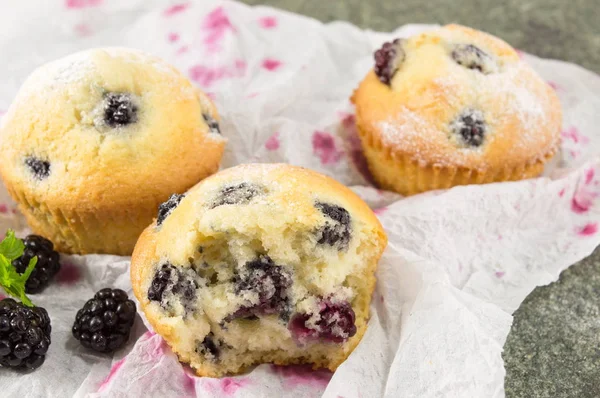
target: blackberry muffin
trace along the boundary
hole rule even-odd
[[[485,33],[457,25],[449,25],[406,39],[398,39],[384,44],[375,54],[375,65],[358,87],[352,98],[356,108],[357,126],[367,161],[375,179],[381,187],[406,195],[459,185],[516,180],[538,176],[543,170],[544,165],[559,149],[562,115],[559,101],[552,88],[521,60],[516,51],[503,41]]]
[[[219,132],[217,112],[211,101],[174,68],[156,57],[134,50],[119,48],[104,48],[80,52],[40,67],[25,81],[0,126],[0,173],[8,190],[35,233],[46,237],[53,241],[59,251],[70,253],[106,253],[130,255],[140,233],[152,220],[158,206],[174,192],[184,192],[200,180],[217,171],[225,143]]]
[[[370,302],[375,283],[375,269],[388,240],[382,227],[367,205],[350,190],[330,178],[302,168],[279,164],[248,164],[225,170],[201,182],[183,196],[175,195],[160,208],[157,220],[143,232],[134,250],[131,267],[131,276],[134,292],[154,330],[162,335],[183,362],[189,363],[198,375],[214,377],[237,373],[254,364],[263,363],[289,364],[304,363],[333,370],[345,360],[362,338],[367,326]]]

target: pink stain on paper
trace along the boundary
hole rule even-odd
[[[589,185],[593,180],[594,179],[595,171],[593,168],[591,168],[587,170],[585,174],[585,179],[584,183],[585,185]]]
[[[298,387],[310,387],[322,389],[325,389],[334,373],[324,369],[313,370],[309,365],[300,365],[280,366],[272,365],[272,369],[282,378],[284,388],[294,389]]]
[[[384,214],[387,210],[387,207],[381,207],[383,208],[375,209],[374,212],[376,215],[380,215]]]
[[[276,27],[278,23],[276,18],[271,16],[267,16],[259,19],[259,23],[261,27],[267,29],[271,29]]]
[[[176,42],[180,39],[180,35],[178,33],[172,32],[168,34],[167,39],[168,41],[172,43]]]
[[[185,367],[183,373],[183,378],[182,383],[186,392],[189,396],[196,396],[195,376],[189,372]]]
[[[596,223],[589,223],[584,226],[578,229],[577,234],[580,236],[584,237],[591,236],[597,233],[598,229],[598,224]]]
[[[569,128],[562,132],[561,131],[561,135],[564,140],[568,140],[573,142],[574,143],[586,144],[589,142],[589,138],[581,134],[577,128],[573,126]]]
[[[8,297],[2,293],[0,293],[0,300],[2,300],[6,298]]]
[[[246,68],[246,63],[242,60],[236,60],[233,66],[210,67],[202,65],[193,66],[189,71],[190,78],[200,84],[201,86],[206,88],[211,86],[216,82],[223,79],[236,78],[244,76]]]
[[[563,197],[565,193],[565,188],[564,188],[560,190],[559,193],[559,197]]]
[[[228,31],[234,32],[236,31],[229,19],[223,7],[217,7],[206,16],[203,22],[202,27],[206,34],[203,41],[207,48],[211,52],[217,51],[220,49],[220,45],[225,36]]]
[[[126,357],[124,357],[113,365],[108,375],[101,383],[98,390],[99,392],[106,388],[110,382],[112,380],[119,370],[123,365],[126,359]]]
[[[189,51],[189,47],[187,46],[183,46],[181,47],[177,50],[176,54],[180,55],[181,54],[187,53]]]
[[[262,65],[263,68],[269,71],[274,71],[279,68],[282,64],[281,62],[275,59],[269,58],[267,58],[263,60]]]
[[[496,271],[495,274],[496,277],[500,279],[501,278],[505,275],[505,272],[503,271]]]
[[[341,120],[341,125],[345,132],[349,155],[354,165],[358,171],[371,185],[376,185],[368,167],[367,161],[362,150],[362,146],[356,125],[356,119],[354,115],[343,112],[339,112],[339,116]]]
[[[67,8],[74,9],[78,9],[90,7],[94,7],[98,6],[102,4],[103,0],[66,0],[65,5]]]
[[[220,379],[216,379],[202,378],[203,385],[211,392],[220,396],[233,396],[239,389],[250,385],[250,381],[246,379],[242,378],[235,378],[227,377]]]
[[[77,281],[81,279],[81,273],[79,268],[71,262],[66,262],[62,264],[61,263],[61,267],[56,277],[57,282],[60,284],[64,284],[68,285],[76,283]]]
[[[331,134],[324,132],[319,131],[315,131],[312,137],[312,141],[313,153],[319,157],[323,165],[328,164],[337,163],[340,159],[343,153],[337,149],[336,144],[334,138]]]
[[[77,35],[81,37],[86,37],[91,35],[92,34],[92,30],[90,26],[84,23],[81,23],[74,26],[74,30]]]
[[[181,4],[176,4],[171,6],[164,10],[163,15],[167,16],[171,16],[182,12],[186,10],[190,5],[189,3],[179,3]]]
[[[559,89],[559,87],[555,82],[549,81],[547,82],[550,87],[556,91],[560,90]]]
[[[8,213],[8,208],[6,204],[0,204],[0,214],[4,214]]]
[[[276,132],[266,141],[265,146],[267,150],[272,151],[278,150],[280,146],[279,133],[280,132]]]

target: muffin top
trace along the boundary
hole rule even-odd
[[[218,168],[225,142],[218,129],[218,115],[211,101],[174,68],[157,58],[136,50],[120,48],[104,48],[83,51],[44,65],[34,71],[22,86],[0,126],[0,172],[6,183],[42,201],[64,204],[84,211],[108,202],[113,206],[132,206],[145,196],[164,199],[164,192],[180,192]]]
[[[407,156],[424,165],[454,166],[480,170],[531,163],[552,156],[558,148],[562,115],[558,99],[552,88],[520,59],[516,51],[505,42],[488,34],[458,25],[450,25],[407,39],[397,39],[385,45],[375,53],[375,66],[353,94],[358,124],[364,134],[394,153]]]

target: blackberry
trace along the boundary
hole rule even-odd
[[[249,294],[258,294],[259,303],[247,306],[243,306],[224,320],[228,321],[239,318],[254,319],[259,315],[264,315],[280,313],[285,314],[288,303],[287,288],[292,284],[292,279],[282,266],[277,266],[269,256],[261,256],[260,258],[246,263],[242,273],[235,276],[233,281],[236,294],[243,296]]]
[[[218,123],[211,115],[207,114],[203,114],[203,117],[209,128],[209,132],[213,134],[221,134],[220,128]]]
[[[51,342],[51,323],[47,311],[40,307],[28,307],[10,298],[6,298],[0,301],[0,366],[18,368],[35,369],[42,365]]]
[[[53,250],[53,245],[51,241],[43,237],[36,235],[28,235],[23,241],[25,248],[22,256],[12,261],[12,264],[19,273],[24,273],[31,259],[35,256],[37,257],[37,263],[35,267],[26,282],[25,287],[26,293],[35,294],[43,290],[49,283],[52,278],[57,274],[60,269],[60,257],[58,253]]]
[[[126,93],[115,93],[111,92],[106,94],[104,97],[104,122],[109,126],[113,128],[121,127],[137,122],[137,106],[133,103],[133,99],[131,95]]]
[[[112,352],[124,346],[128,339],[136,314],[136,307],[134,302],[128,299],[127,295],[123,290],[106,288],[97,292],[93,298],[87,301],[83,308],[78,311],[72,330],[73,335],[84,347],[105,353]]]
[[[344,251],[348,246],[351,236],[351,218],[349,212],[345,209],[337,205],[320,202],[316,202],[315,207],[323,213],[328,219],[333,220],[333,222],[327,221],[317,232],[320,236],[318,240],[318,244],[326,244],[330,246],[337,246]]]
[[[50,164],[48,161],[44,160],[31,156],[30,156],[25,159],[25,163],[28,168],[33,175],[37,180],[42,180],[48,177],[50,173]]]
[[[160,226],[163,222],[168,216],[178,205],[185,195],[181,194],[172,194],[167,201],[159,205],[157,220],[157,226]]]
[[[495,71],[495,64],[492,57],[475,45],[469,44],[459,44],[454,47],[451,56],[456,63],[469,69],[477,70],[485,74],[491,73]]]
[[[336,343],[341,343],[355,335],[357,330],[355,324],[355,314],[352,308],[348,302],[343,302],[333,303],[329,300],[325,299],[320,301],[318,314],[296,313],[292,318],[288,326],[294,337],[301,342],[311,339],[320,339]]]
[[[266,192],[266,188],[260,185],[244,182],[239,184],[227,186],[222,189],[210,207],[212,209],[223,205],[240,204],[246,204],[252,201],[257,196],[264,195]]]
[[[481,146],[485,138],[486,126],[483,113],[481,111],[472,109],[467,109],[460,114],[451,124],[450,128],[452,133],[458,136],[460,143],[467,146],[476,147]]]
[[[374,57],[375,61],[374,72],[378,76],[379,80],[385,84],[389,85],[394,75],[397,71],[405,58],[405,52],[403,48],[404,39],[396,39],[392,42],[385,42],[380,49],[375,52]]]

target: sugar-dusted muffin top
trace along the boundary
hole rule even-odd
[[[374,270],[386,244],[386,236],[377,218],[364,202],[349,189],[327,177],[312,171],[288,165],[247,164],[225,170],[204,180],[184,195],[175,195],[161,206],[156,222],[146,229],[137,243],[132,259],[131,272],[134,291],[154,329],[164,337],[183,361],[188,362],[199,374],[212,376],[238,372],[250,365],[261,362],[292,363],[304,362],[335,369],[359,342],[366,328],[370,299],[375,283]]]
[[[387,148],[393,154],[407,155],[420,164],[463,167],[482,170],[532,163],[549,157],[558,149],[561,123],[561,111],[559,101],[552,88],[546,83],[520,58],[515,50],[503,41],[488,34],[458,25],[449,25],[406,39],[397,39],[384,45],[375,55],[375,66],[355,92],[353,98],[357,111],[357,122],[369,139]]]
[[[59,204],[84,211],[110,206],[135,207],[136,203],[147,198],[164,198],[164,192],[181,192],[218,168],[225,141],[219,133],[216,112],[211,102],[174,68],[158,58],[135,50],[119,48],[104,48],[83,51],[45,65],[35,70],[23,85],[2,122],[0,129],[0,171],[7,184],[41,202]]]

